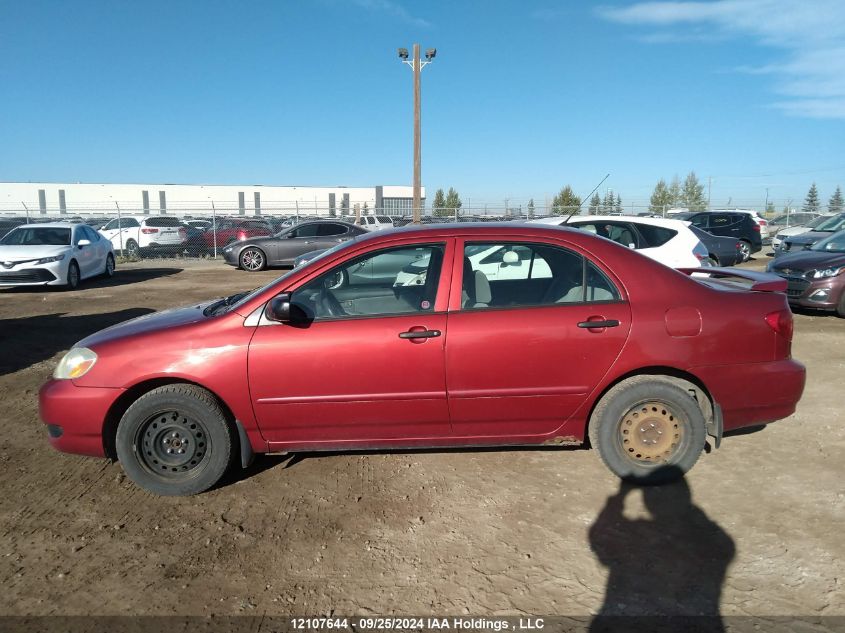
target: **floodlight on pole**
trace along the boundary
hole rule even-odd
[[[422,68],[429,64],[436,55],[436,49],[426,49],[426,61],[420,60],[420,44],[413,44],[413,60],[408,60],[408,49],[398,48],[398,54],[403,63],[407,64],[413,69],[414,99],[414,154],[413,163],[414,167],[413,182],[413,222],[419,224],[421,219],[421,102],[420,75]]]

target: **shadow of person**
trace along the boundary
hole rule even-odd
[[[611,496],[589,531],[590,547],[609,573],[603,605],[591,624],[590,631],[618,630],[620,625],[629,630],[676,630],[682,619],[686,621],[681,629],[722,632],[724,628],[720,615],[721,591],[727,568],[735,554],[735,544],[730,535],[693,503],[689,486],[683,477],[671,484],[641,487],[623,481],[617,494]],[[642,490],[643,502],[651,518],[630,519],[623,515],[625,499],[632,490]]]

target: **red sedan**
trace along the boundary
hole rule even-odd
[[[792,315],[783,292],[786,282],[769,274],[707,268],[710,278],[673,270],[616,243],[573,229],[520,224],[411,227],[367,235],[336,247],[260,289],[218,301],[145,316],[91,335],[69,351],[40,393],[40,412],[53,446],[62,451],[118,459],[131,479],[147,490],[166,495],[196,494],[216,484],[231,465],[247,465],[255,453],[494,445],[565,445],[589,442],[618,477],[653,484],[693,467],[710,435],[718,447],[723,431],[775,421],[793,413],[804,388],[805,368],[791,357]],[[716,278],[721,275],[744,277],[743,283]]]

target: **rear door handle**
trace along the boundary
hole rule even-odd
[[[590,329],[597,328],[601,328],[616,327],[620,325],[620,321],[613,319],[605,320],[585,321],[577,323],[577,327],[582,328]]]
[[[432,338],[441,336],[441,330],[420,330],[418,331],[408,331],[399,333],[399,337],[403,339],[419,339]]]

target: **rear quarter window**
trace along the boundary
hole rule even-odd
[[[643,245],[644,248],[653,247],[658,247],[663,245],[677,235],[677,231],[663,227],[638,223],[637,228],[645,243]]]

